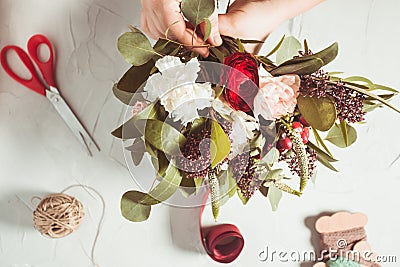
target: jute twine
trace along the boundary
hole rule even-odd
[[[33,214],[34,226],[43,235],[53,238],[60,238],[68,235],[77,230],[81,223],[84,216],[83,204],[74,197],[60,193],[58,194],[52,194],[45,197],[38,205]]]

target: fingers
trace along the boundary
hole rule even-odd
[[[181,43],[202,56],[207,57],[209,53],[207,47],[195,47],[198,46],[204,46],[204,41],[191,29],[187,27],[182,15],[180,11],[179,0],[163,0],[161,1],[147,0],[142,1],[143,10],[141,14],[141,27],[144,32],[153,39],[164,38],[166,30],[168,29],[168,38],[175,40]],[[212,29],[209,41],[211,45],[221,45],[222,41],[218,31],[218,17],[216,12],[210,19],[212,25]]]
[[[216,46],[220,46],[222,43],[222,41],[219,30],[218,15],[217,11],[216,9],[212,15],[211,15],[209,19],[211,23],[211,30],[209,38],[208,37],[207,42],[211,45]],[[204,36],[206,32],[206,26],[205,22],[199,24],[202,32]]]
[[[235,27],[235,24],[233,20],[232,22],[231,16],[228,14],[221,14],[219,15],[218,16],[218,27],[220,35],[227,36],[232,36],[230,37],[236,36],[234,31]]]

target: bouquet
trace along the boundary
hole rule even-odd
[[[244,45],[250,43],[262,43],[256,40],[244,40],[223,36],[223,45],[219,47],[209,47],[210,54],[206,59],[190,50],[190,46],[169,39],[167,30],[164,38],[160,39],[153,45],[139,29],[131,27],[131,31],[123,34],[118,41],[118,48],[124,58],[133,65],[113,88],[114,95],[129,107],[126,121],[113,132],[114,136],[123,139],[129,159],[137,166],[147,159],[156,170],[147,179],[155,179],[156,186],[149,192],[129,191],[122,196],[121,205],[122,215],[130,221],[137,222],[147,220],[152,206],[165,201],[174,195],[179,188],[186,196],[195,195],[203,185],[210,191],[213,216],[217,218],[221,206],[231,197],[238,196],[245,205],[257,191],[268,198],[275,211],[283,193],[301,196],[308,181],[315,178],[317,162],[334,171],[335,158],[328,148],[328,143],[344,149],[356,141],[357,136],[354,124],[364,123],[366,114],[385,105],[399,113],[400,110],[387,102],[397,94],[396,90],[373,82],[361,76],[342,77],[340,72],[326,72],[323,67],[334,60],[338,53],[338,43],[333,44],[317,53],[311,50],[307,42],[300,43],[296,38],[284,36],[272,51],[265,55],[255,55],[245,52]],[[203,21],[209,28],[208,18],[215,9],[211,8],[196,9],[182,5],[182,11],[187,21],[196,27]]]

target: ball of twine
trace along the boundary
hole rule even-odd
[[[43,235],[53,238],[60,238],[68,235],[77,230],[84,216],[83,206],[82,203],[73,197],[65,194],[51,194],[42,199],[33,213],[33,219],[35,228]]]

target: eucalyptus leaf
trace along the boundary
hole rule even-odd
[[[335,124],[329,132],[325,139],[335,145],[341,148],[345,148],[351,145],[356,141],[357,137],[357,133],[353,126],[346,124],[345,129],[339,124]]]
[[[153,205],[157,204],[154,200],[159,202],[163,202],[170,198],[176,191],[181,183],[182,177],[179,170],[172,164],[170,164],[169,167],[160,183],[152,190],[148,193],[148,197],[143,198],[140,203],[149,205]]]
[[[268,187],[268,198],[271,205],[273,211],[276,211],[278,207],[280,201],[282,197],[282,191],[275,186],[276,185],[272,185]]]
[[[297,102],[300,112],[304,117],[307,122],[313,127],[318,130],[322,131],[326,131],[330,129],[335,122],[337,117],[336,107],[333,100],[329,97],[319,97],[321,98],[313,97],[306,97],[300,96],[297,98]]]
[[[131,139],[139,137],[143,136],[142,135],[141,131],[138,130],[135,125],[135,120],[133,117],[113,131],[111,134],[115,137],[122,139]]]
[[[286,37],[285,37],[282,43],[276,53],[276,62],[278,65],[288,60],[293,58],[295,56],[299,55],[299,51],[303,48],[299,40],[293,36],[288,36]]]
[[[138,93],[142,91],[138,89],[143,89],[143,85],[147,80],[150,75],[150,70],[154,67],[155,63],[153,60],[149,60],[148,62],[143,65],[139,66],[132,66],[122,77],[118,82],[116,86],[119,90],[131,93]]]
[[[211,142],[210,146],[211,162],[211,168],[215,168],[218,164],[228,156],[230,152],[231,145],[228,137],[221,126],[217,121],[213,120],[211,122]]]
[[[118,138],[123,139],[131,139],[143,136],[143,131],[141,131],[135,126],[136,121],[141,119],[143,120],[153,118],[157,115],[154,107],[154,103],[153,103],[149,105],[143,110],[124,123],[112,132],[112,135]]]
[[[314,58],[309,60],[298,62],[294,62],[291,64],[283,64],[272,70],[271,73],[274,76],[278,76],[287,74],[308,75],[313,73],[319,70],[324,64],[323,60],[319,58]]]
[[[140,200],[146,197],[147,194],[137,191],[129,191],[124,194],[121,199],[120,206],[121,212],[124,218],[125,218],[130,221],[135,222],[141,222],[147,220],[150,214],[151,208],[151,206],[139,204]]]
[[[203,39],[205,41],[209,38],[211,33],[212,27],[210,20],[207,18],[205,18],[204,21],[205,27],[205,31]]]
[[[143,157],[146,150],[145,147],[144,141],[140,138],[136,138],[133,144],[125,149],[131,151],[131,156],[133,160],[135,166],[138,166],[140,163]]]
[[[275,148],[271,148],[269,152],[264,156],[263,160],[268,164],[271,166],[278,162],[280,155],[279,150],[274,147]]]
[[[133,99],[135,95],[137,95],[138,96],[142,94],[136,94],[128,92],[118,89],[117,84],[114,84],[112,91],[113,91],[115,97],[121,101],[123,103],[127,105],[132,105],[135,103],[136,103]],[[143,98],[142,96],[141,98]]]
[[[118,42],[118,49],[127,62],[135,66],[139,66],[144,64],[151,60],[155,55],[159,55],[152,47],[150,42],[144,34],[140,32],[126,32],[119,37]]]
[[[153,48],[155,51],[161,54],[167,55],[171,55],[171,56],[175,55],[175,51],[181,47],[180,45],[175,42],[166,39],[160,38],[156,43]]]
[[[141,131],[147,141],[156,148],[161,151],[167,154],[171,155],[175,155],[180,151],[180,147],[186,142],[186,137],[177,130],[167,123],[165,122],[154,119],[148,119],[146,120],[136,120],[134,123],[137,129]]]
[[[181,5],[181,9],[183,14],[189,21],[193,26],[197,26],[207,18],[209,18],[213,13],[215,9],[215,1],[213,0],[182,0]]]

